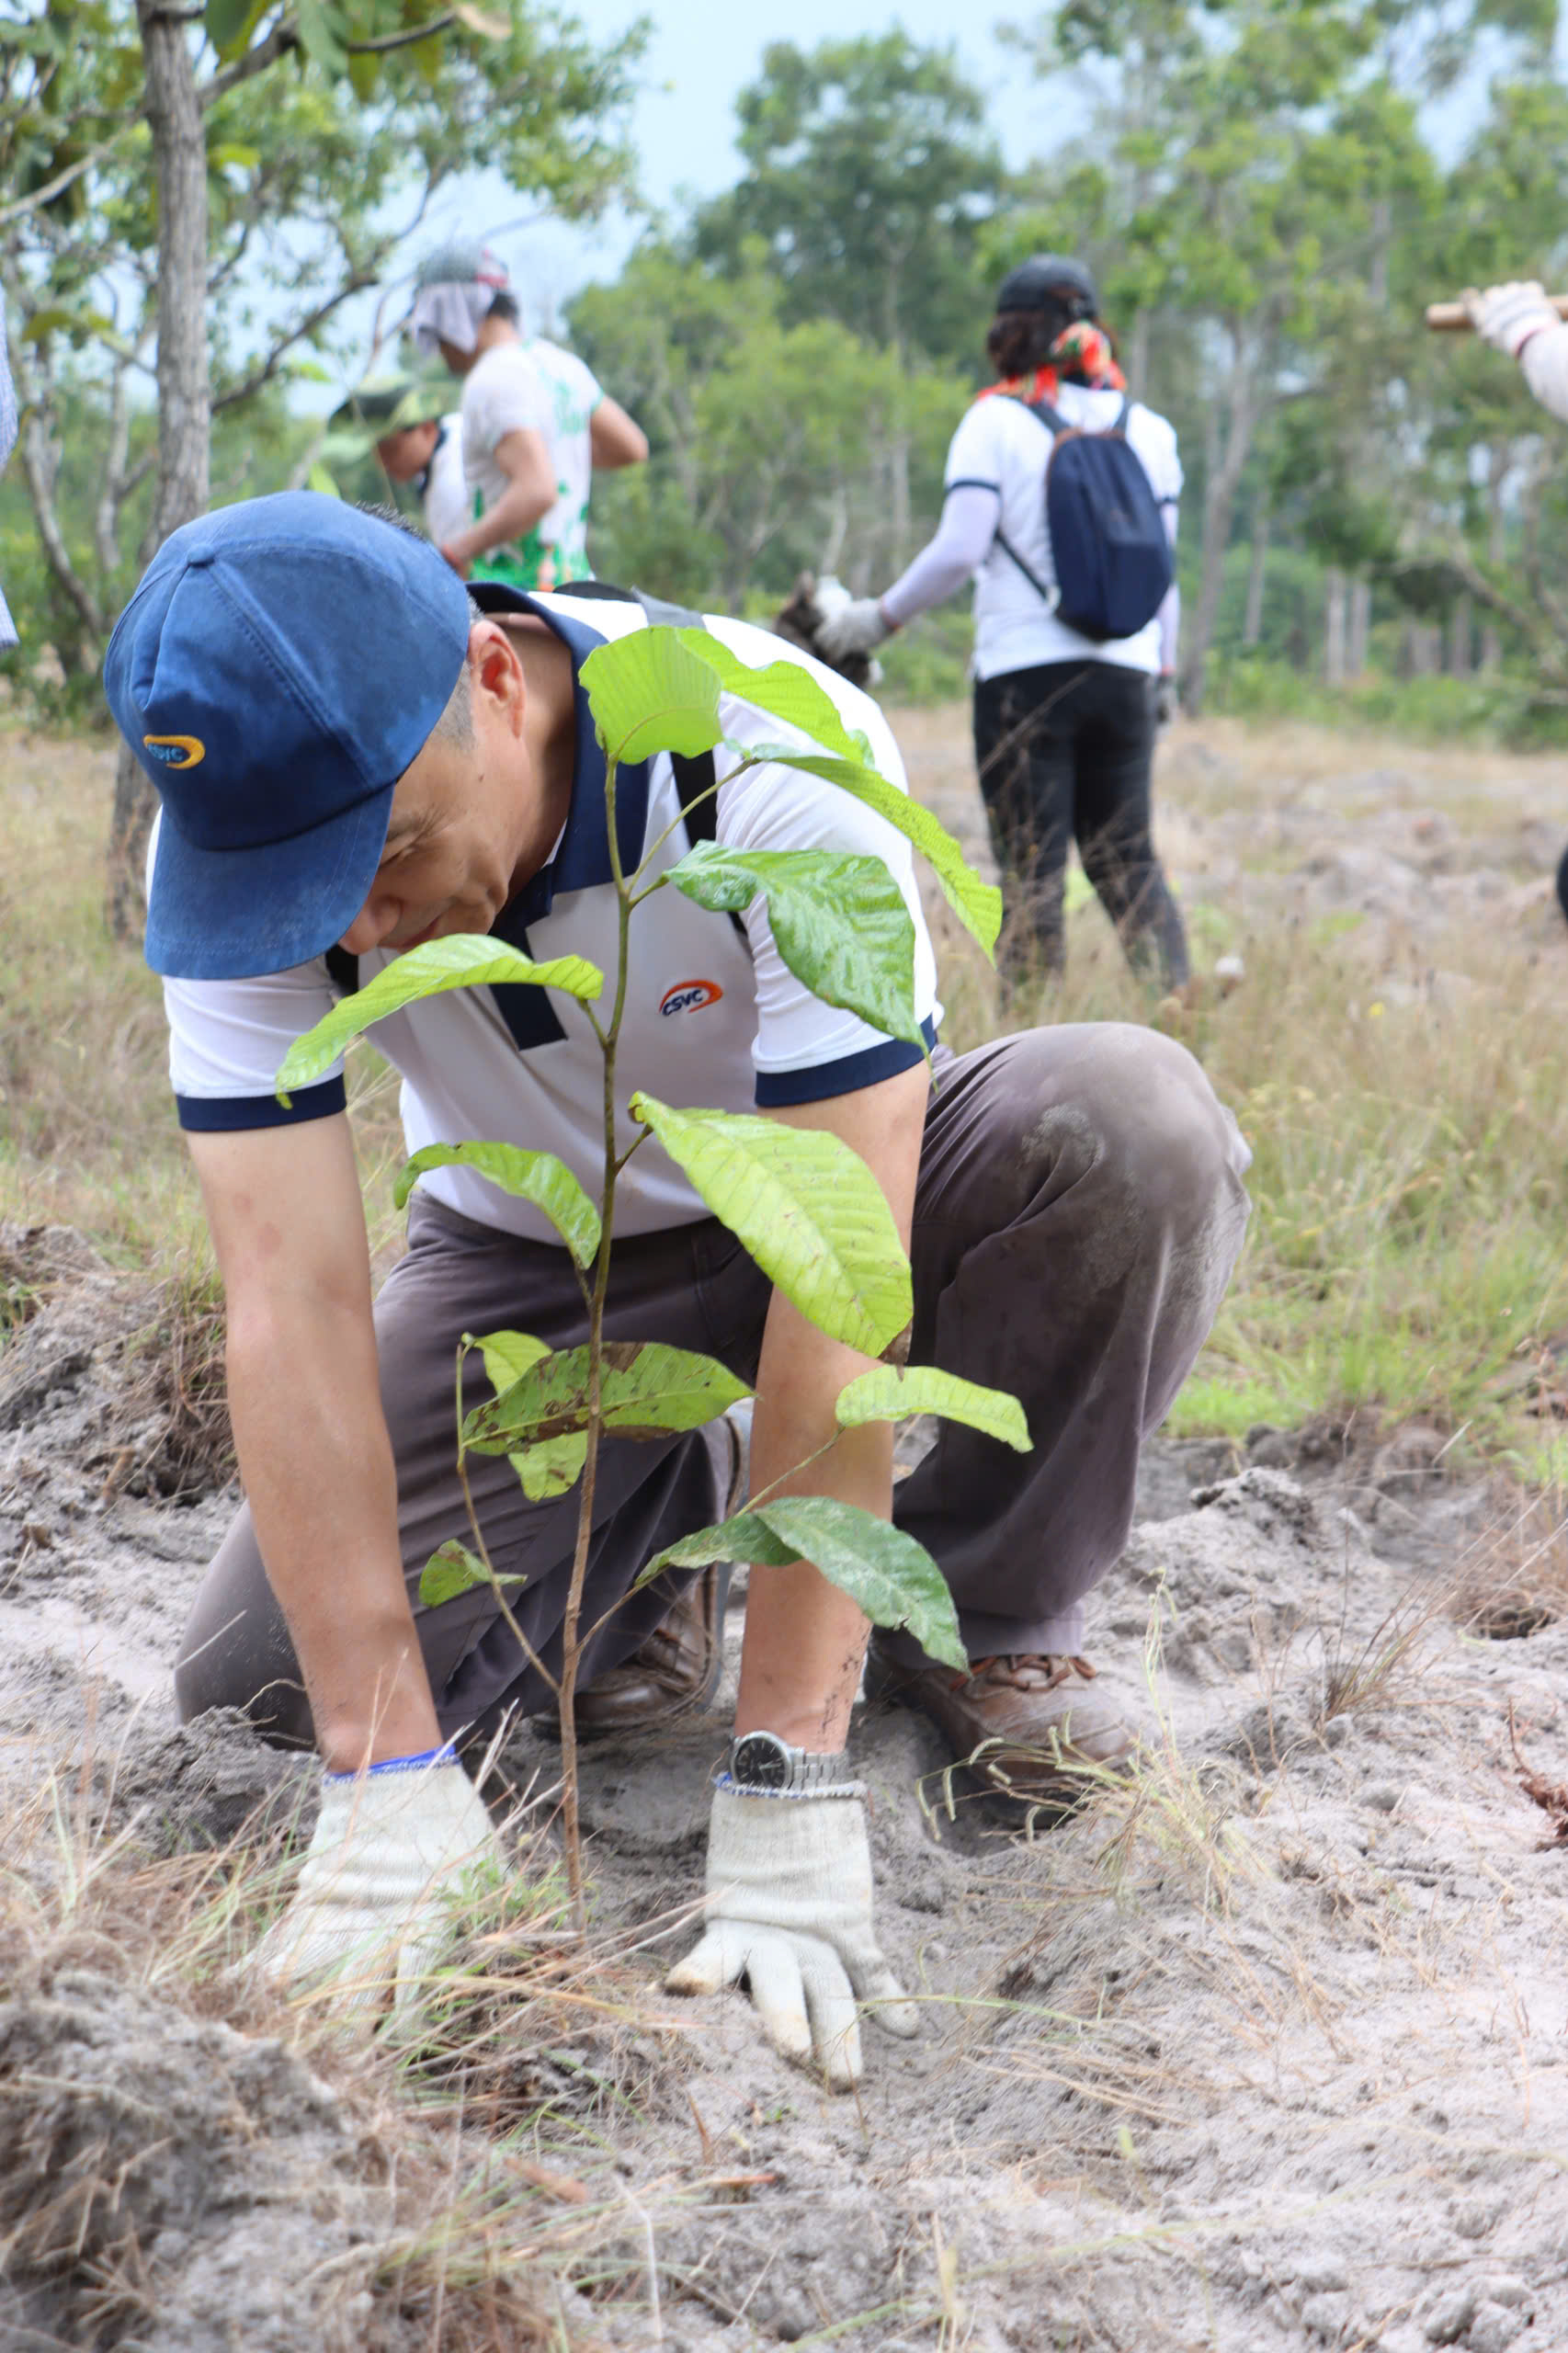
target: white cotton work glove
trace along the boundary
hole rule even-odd
[[[256,1949],[256,1963],[275,1987],[333,1986],[335,2006],[345,2014],[381,2008],[390,1987],[395,2011],[411,2007],[446,1938],[449,1906],[477,1865],[505,1866],[505,1853],[484,1804],[457,1758],[444,1749],[420,1758],[392,1760],[358,1775],[324,1773],[321,1810],[294,1896]]]
[[[708,1926],[697,1948],[666,1975],[665,1989],[677,1993],[712,1993],[744,1977],[767,2034],[785,2056],[800,2063],[817,2062],[832,2088],[849,2088],[863,2069],[857,2004],[873,2005],[871,2014],[885,2029],[905,2038],[918,2031],[918,2006],[905,1997],[875,1940],[872,1925],[872,1879],[864,1811],[859,1797],[744,1795],[720,1787],[713,1798],[707,1863]]]
[[[855,598],[824,616],[815,631],[816,644],[826,658],[835,663],[856,654],[870,654],[893,633],[892,626],[886,620],[877,597]]]
[[[1503,283],[1481,291],[1467,289],[1461,300],[1478,335],[1511,358],[1517,358],[1528,337],[1544,329],[1556,329],[1562,323],[1539,281]]]

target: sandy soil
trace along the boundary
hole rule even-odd
[[[730,2352],[775,2342],[1029,2352],[1555,2347],[1568,2335],[1568,1620],[1506,1608],[1473,1617],[1515,1507],[1504,1492],[1448,1477],[1436,1432],[1389,1433],[1255,1431],[1247,1445],[1153,1443],[1134,1543],[1096,1598],[1089,1649],[1104,1672],[1140,1688],[1150,1746],[1140,1776],[1028,1838],[986,1814],[915,1718],[862,1709],[852,1738],[872,1800],[882,1940],[926,2010],[913,2045],[870,2033],[860,2098],[832,2098],[768,2053],[741,1997],[678,2004],[657,1991],[658,1962],[690,1932],[667,1924],[699,1894],[707,1784],[724,1711],[651,1747],[595,1749],[585,1769],[596,1923],[650,1940],[629,1964],[647,2055],[633,2097],[574,2111],[560,2061],[534,2143],[630,2215],[598,2290],[561,2298],[557,2339]],[[394,2197],[335,2090],[236,2004],[187,2015],[80,1953],[36,1978],[0,1960],[0,2258],[25,2186],[108,2168],[119,2222],[82,2227],[82,2255],[0,2276],[0,2345],[253,2349],[441,2344],[439,2311],[404,2327],[375,2271],[347,2302],[325,2290],[390,2226]],[[228,1839],[258,1805],[308,1804],[309,1771],[225,1722],[178,1731],[167,1676],[184,1611],[233,1497],[160,1493],[158,1408],[127,1426],[121,1370],[138,1302],[69,1233],[0,1234],[40,1280],[44,1302],[0,1358],[0,1807],[57,1764],[98,1821],[160,1852]],[[1246,891],[1261,908],[1348,904],[1368,921],[1415,926],[1451,881],[1518,922],[1546,925],[1562,764],[1414,761],[1397,775],[1262,777],[1239,731],[1181,732],[1166,747],[1167,841],[1188,897]],[[916,783],[977,839],[974,801],[955,783],[962,718],[941,713],[905,731]],[[1278,827],[1262,873],[1230,874],[1215,811],[1228,801]],[[555,1751],[525,1726],[503,1760],[517,1781],[549,1788]],[[60,1850],[7,1856],[24,1883],[58,1883]],[[138,2252],[135,2292],[103,2286],[129,2232]]]

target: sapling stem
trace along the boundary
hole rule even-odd
[[[621,864],[617,830],[616,790],[618,763],[611,755],[606,761],[607,839],[618,905],[618,961],[615,998],[609,1020],[600,1033],[604,1079],[605,1181],[601,1208],[602,1227],[589,1313],[588,1356],[588,1421],[576,1540],[563,1620],[559,1704],[562,1772],[562,1816],[569,1893],[574,1926],[585,1938],[586,1918],[581,1859],[577,1749],[574,1701],[581,1647],[578,1631],[592,1535],[598,1449],[602,1427],[602,1362],[604,1312],[610,1267],[616,1185],[621,1162],[617,1154],[615,1086],[617,1051],[627,995],[631,899]]]
[[[455,1381],[458,1436],[457,1472],[478,1555],[486,1572],[505,1622],[528,1663],[534,1666],[550,1687],[559,1694],[560,1684],[537,1654],[506,1600],[503,1582],[489,1556],[466,1471],[466,1446],[463,1438],[462,1368],[470,1344],[466,1334],[457,1350]]]

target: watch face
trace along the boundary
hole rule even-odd
[[[775,1789],[785,1787],[790,1778],[790,1757],[786,1746],[770,1733],[753,1733],[744,1737],[736,1745],[732,1770],[732,1778],[743,1785],[756,1788]]]

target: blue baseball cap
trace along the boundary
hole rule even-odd
[[[186,979],[238,978],[281,971],[313,958],[338,939],[361,908],[381,859],[394,786],[426,741],[451,695],[466,656],[471,620],[465,585],[431,544],[397,525],[321,494],[301,491],[246,501],[180,528],[160,548],[111,635],[103,673],[113,718],[162,796],[163,817],[150,896],[144,952],[154,972]]]

